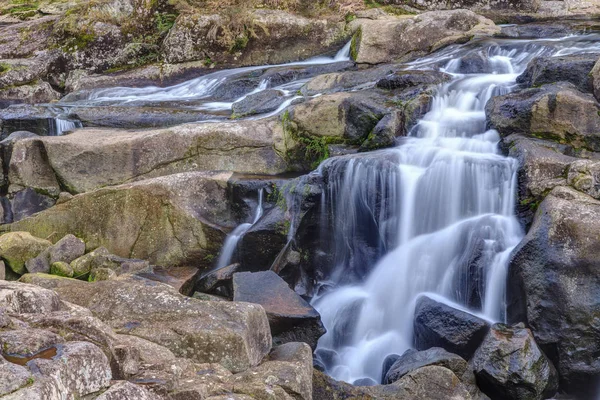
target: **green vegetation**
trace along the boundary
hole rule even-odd
[[[300,145],[301,149],[295,156],[288,151],[287,156],[290,162],[297,161],[309,164],[311,168],[315,168],[323,161],[329,157],[329,140],[325,137],[315,137],[299,132],[297,128],[290,118],[289,111],[286,110],[281,117],[282,124],[286,137],[288,136]],[[297,160],[298,155],[303,159]]]

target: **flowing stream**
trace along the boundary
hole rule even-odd
[[[316,356],[335,379],[351,382],[365,378],[380,382],[382,363],[388,354],[401,354],[413,345],[413,318],[415,303],[420,294],[431,293],[436,298],[468,308],[490,320],[503,321],[505,312],[505,287],[509,255],[525,234],[514,215],[517,162],[502,155],[498,150],[499,134],[486,128],[485,104],[493,96],[507,93],[516,87],[516,79],[533,57],[600,51],[597,34],[558,39],[538,40],[484,40],[470,44],[450,47],[431,56],[411,63],[408,67],[418,69],[438,68],[454,76],[449,83],[441,85],[433,99],[431,109],[417,124],[398,148],[355,156],[338,157],[324,162],[317,172],[326,178],[328,188],[323,200],[323,216],[333,215],[334,267],[312,303],[321,315],[328,332],[320,339]]]

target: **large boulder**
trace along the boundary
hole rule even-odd
[[[461,43],[469,40],[474,36],[483,36],[492,35],[501,31],[492,21],[467,10],[454,10],[439,12],[428,12],[414,16],[386,17],[379,19],[358,19],[352,22],[352,26],[357,30],[352,40],[351,56],[357,63],[377,64],[401,60],[426,54],[453,43]]]
[[[254,94],[250,94],[244,98],[232,104],[233,117],[236,118],[257,114],[262,114],[273,111],[283,104],[286,98],[283,92],[275,89],[267,89]]]
[[[174,266],[194,262],[199,266],[211,266],[209,254],[217,255],[225,235],[218,226],[231,220],[230,211],[227,206],[227,182],[232,173],[209,173],[195,172],[172,175],[98,190],[74,197],[70,200],[10,225],[13,231],[25,230],[41,237],[62,237],[72,232],[84,240],[88,250],[103,246],[112,253],[122,257],[143,259],[163,266]]]
[[[539,206],[533,223],[527,235],[514,251],[510,262],[507,294],[509,322],[525,321],[531,328],[537,342],[556,365],[563,385],[570,390],[584,392],[589,388],[591,377],[600,374],[600,361],[593,355],[600,350],[600,330],[595,322],[595,317],[600,311],[600,288],[597,233],[599,228],[597,216],[600,211],[600,201],[567,187],[555,187]]]
[[[29,232],[21,232],[17,230],[13,232],[6,233],[0,236],[0,256],[13,271],[20,275],[26,272],[25,267],[26,262],[31,259],[38,256],[42,252],[52,245],[51,241],[32,236]],[[39,236],[43,238],[48,236]]]
[[[254,304],[231,302],[202,301],[181,295],[173,288],[165,284],[142,279],[118,278],[119,279],[89,283],[71,281],[54,289],[65,300],[90,309],[95,316],[106,323],[118,333],[133,335],[164,346],[178,356],[188,358],[198,363],[219,363],[233,372],[240,372],[257,365],[269,351],[272,343],[267,317],[262,307]]]
[[[421,296],[417,302],[415,310],[414,329],[415,347],[419,350],[425,350],[432,347],[441,347],[468,360],[473,354],[483,340],[489,328],[488,322],[469,313],[436,301],[426,296]]]
[[[44,250],[36,257],[27,261],[26,266],[28,272],[31,273],[39,272],[46,273],[50,271],[50,267],[55,263],[60,262],[69,263],[85,254],[85,243],[80,239],[71,234],[68,234],[53,245]]]
[[[218,39],[212,32],[223,29],[227,30],[232,23],[225,16],[217,15],[192,14],[186,13],[179,16],[163,43],[164,58],[170,63],[176,63],[207,59],[220,65],[234,63],[240,66],[251,65],[277,64],[306,59],[341,47],[348,37],[343,24],[332,21],[306,18],[282,11],[264,10],[257,10],[247,14],[239,14],[233,17],[244,21],[246,29],[238,35],[230,31],[231,41],[224,40],[228,34],[224,34]]]
[[[394,363],[387,372],[383,382],[385,384],[391,384],[399,380],[409,373],[425,366],[440,366],[448,369],[454,372],[458,377],[462,377],[468,369],[467,362],[459,356],[448,352],[441,348],[433,348],[423,351],[408,350],[399,358]]]
[[[478,384],[482,391],[493,399],[538,400],[545,399],[555,394],[558,388],[558,377],[554,367],[537,345],[529,329],[525,328],[521,323],[512,327],[502,324],[494,324],[484,341],[471,360],[477,379]]]
[[[318,340],[325,332],[319,313],[303,299],[291,289],[285,281],[272,271],[265,271],[261,272],[242,272],[233,274],[233,300],[259,304],[266,310],[274,341],[279,344],[297,341],[307,342],[314,349]]]
[[[498,130],[503,137],[513,134],[520,134],[569,144],[577,150],[600,151],[600,106],[592,95],[581,93],[573,84],[561,82],[540,87],[528,89],[501,96],[494,97],[486,104],[486,113],[489,126]]]
[[[593,89],[591,72],[594,66],[600,57],[600,54],[580,54],[556,57],[536,57],[529,63],[525,72],[517,78],[517,82],[530,87],[536,87],[541,85],[564,81],[573,83],[580,91],[592,93]]]

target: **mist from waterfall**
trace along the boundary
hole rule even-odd
[[[323,227],[332,221],[332,243],[324,241],[333,255],[334,262],[329,275],[313,300],[313,305],[320,313],[327,332],[320,340],[316,356],[333,378],[350,382],[366,377],[380,382],[382,363],[388,354],[400,354],[413,346],[413,318],[415,303],[420,294],[433,293],[437,298],[460,305],[490,320],[501,321],[505,319],[505,289],[509,255],[525,234],[515,216],[518,165],[516,160],[503,156],[498,149],[499,136],[496,131],[486,129],[485,105],[490,98],[513,90],[517,77],[535,56],[561,55],[600,50],[598,43],[586,42],[584,37],[570,37],[557,40],[486,40],[466,45],[453,46],[411,64],[408,68],[423,69],[437,68],[454,76],[450,82],[439,86],[428,112],[397,148],[359,155],[339,157],[324,162],[317,171],[328,184],[322,205]],[[480,62],[477,73],[466,73],[467,61],[475,58]]]

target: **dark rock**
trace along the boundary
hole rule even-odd
[[[282,104],[285,102],[286,98],[283,92],[273,89],[267,89],[254,94],[250,94],[232,105],[233,117],[242,117],[257,114],[261,114],[274,111]]]
[[[423,85],[435,85],[449,81],[452,77],[445,73],[437,71],[404,70],[395,72],[377,81],[376,86],[383,89],[392,90],[404,90],[413,87]]]
[[[263,215],[246,233],[239,244],[238,250],[239,258],[244,270],[249,271],[259,271],[269,269],[271,264],[286,245],[288,241],[288,234],[291,226],[291,222],[282,206],[276,205],[269,210],[266,210]]]
[[[320,348],[315,351],[314,355],[314,359],[319,361],[326,371],[327,370],[336,364],[337,364],[339,356],[336,351],[323,348]]]
[[[319,338],[325,331],[318,312],[292,290],[288,286],[286,282],[272,271],[256,272],[257,273],[246,272],[234,273],[233,282],[234,301],[241,301],[259,304],[264,308],[267,313],[274,341],[278,343],[285,343],[295,341],[302,341],[309,344],[314,349]]]
[[[372,68],[357,70],[359,71],[348,71],[336,73],[332,73],[316,76],[304,85],[301,89],[301,93],[306,96],[310,96],[321,93],[328,93],[344,91],[348,91],[355,88],[359,88],[371,85],[400,69],[401,65],[390,64]]]
[[[552,38],[563,37],[574,32],[574,30],[568,26],[557,24],[558,21],[553,21],[549,23],[515,24],[501,27],[501,32],[499,36],[503,36],[523,39],[528,38]]]
[[[369,135],[361,145],[358,151],[371,151],[380,148],[391,147],[395,145],[396,137],[402,134],[402,117],[400,113],[394,112],[383,117],[377,124]]]
[[[381,382],[385,382],[385,377],[391,368],[401,357],[400,355],[396,354],[389,354],[384,360],[382,366]]]
[[[276,67],[266,70],[262,76],[261,74],[261,80],[268,80],[268,87],[275,87],[294,81],[311,78],[312,77],[343,71],[354,68],[355,64],[350,61],[342,61],[340,62],[318,65],[295,66],[291,67]]]
[[[195,287],[196,291],[207,293],[212,293],[217,289],[223,287],[228,291],[229,297],[233,297],[233,287],[232,280],[233,276],[238,270],[240,266],[238,262],[209,272],[203,275],[198,281]]]
[[[525,328],[523,324],[518,324],[512,327],[502,324],[494,324],[484,341],[471,360],[477,379],[478,384],[482,391],[493,399],[538,400],[547,398],[555,394],[558,388],[558,378],[555,368],[536,344],[530,330]]]
[[[353,383],[354,386],[364,386],[362,387],[371,386],[375,386],[379,384],[374,380],[370,378],[363,378],[361,379],[355,380]]]
[[[458,73],[467,74],[490,73],[490,67],[489,58],[480,52],[471,52],[466,55],[462,57],[458,60],[458,64],[453,71]]]
[[[455,373],[460,378],[467,370],[467,362],[459,356],[448,352],[441,348],[432,348],[424,351],[417,351],[409,350],[402,355],[391,367],[384,379],[383,384],[390,384],[399,380],[404,376],[409,373],[423,367],[436,365],[449,369]]]
[[[593,92],[592,78],[590,74],[595,64],[600,57],[600,54],[578,54],[558,57],[536,57],[529,63],[525,72],[516,79],[518,83],[531,87],[536,87],[541,85],[564,81],[572,83],[581,91],[591,93]]]
[[[177,290],[180,294],[192,296],[196,282],[200,273],[199,269],[195,267],[165,267],[151,266],[147,268],[142,268],[142,270],[136,273],[136,275],[152,280],[168,284]],[[134,263],[132,264],[126,264],[126,267],[139,266]],[[121,273],[123,273],[125,268],[121,268]]]
[[[600,106],[592,95],[581,93],[573,84],[562,82],[535,88],[527,89],[501,96],[494,97],[486,104],[486,113],[488,126],[497,129],[503,137],[513,134],[519,134],[541,138],[569,144],[577,149],[596,151],[600,150]]]
[[[468,360],[473,354],[483,340],[489,328],[488,322],[469,313],[454,308],[425,296],[421,296],[416,303],[414,325],[415,345],[418,350],[425,350],[432,347],[441,347]]]
[[[514,251],[509,266],[507,297],[509,322],[526,321],[531,328],[536,341],[556,366],[561,378],[561,385],[570,392],[585,394],[593,383],[594,377],[600,374],[600,360],[595,356],[600,350],[600,330],[594,322],[594,316],[600,314],[600,283],[597,234],[599,229],[597,216],[600,211],[600,201],[567,187],[555,187],[539,206],[533,223],[527,235]]]
[[[15,222],[51,207],[55,204],[55,200],[51,197],[37,192],[31,188],[25,188],[27,189],[21,190],[14,194],[11,203],[13,220],[10,222]]]

